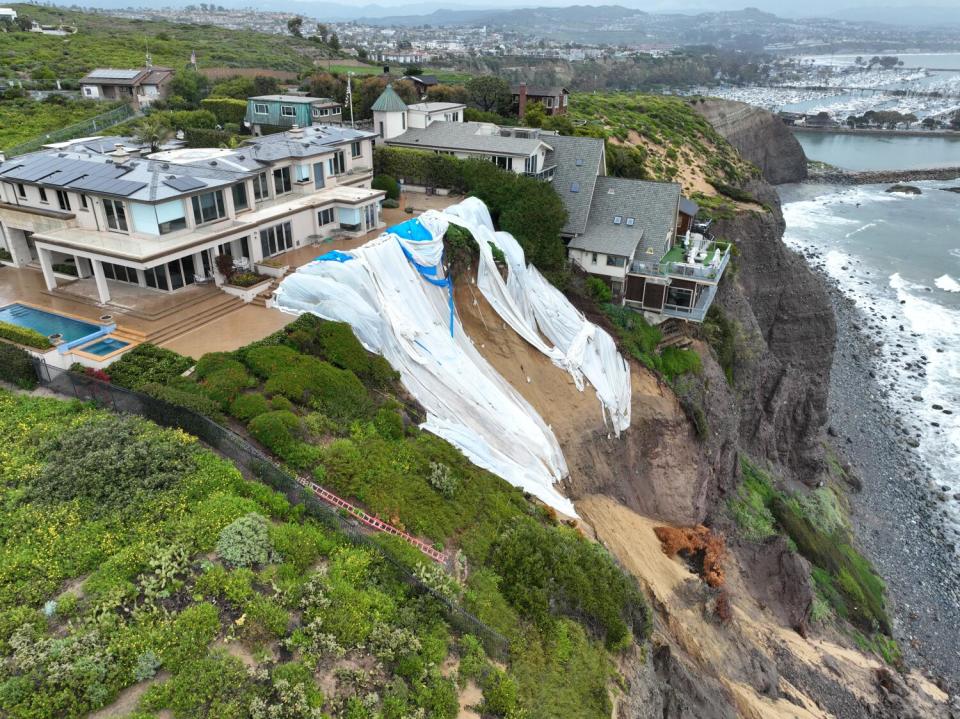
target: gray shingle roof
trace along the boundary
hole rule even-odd
[[[499,129],[486,123],[470,122],[434,122],[426,128],[418,129],[408,129],[405,133],[387,141],[388,145],[416,148],[460,150],[467,152],[479,152],[506,155],[518,155],[529,156],[538,150],[542,143],[552,147],[553,136],[522,138],[501,135]]]
[[[395,91],[391,85],[387,85],[383,92],[372,105],[371,110],[375,112],[401,112],[406,110],[407,106]]]
[[[555,189],[567,208],[568,216],[567,222],[562,231],[566,235],[582,234],[585,230],[590,210],[590,206],[598,173],[606,170],[600,166],[604,157],[604,140],[597,138],[565,136],[556,135],[543,138],[554,150],[545,158],[545,166],[557,165],[552,182]],[[580,192],[570,192],[575,182]]]
[[[649,254],[659,260],[667,249],[667,241],[675,223],[681,188],[679,184],[654,182],[610,177],[598,177],[585,233],[573,239],[569,244],[571,248],[629,257],[636,251],[637,260],[647,254],[648,247],[653,251]],[[614,223],[616,217],[622,218],[619,224]],[[633,218],[633,225],[627,224]]]
[[[692,217],[696,216],[699,210],[699,206],[693,201],[685,197],[681,197],[680,202],[680,212],[681,212]]]
[[[283,159],[291,158],[308,157],[357,140],[375,137],[374,133],[345,127],[325,125],[315,125],[300,129],[300,137],[290,131],[268,135],[248,141],[237,151],[245,151],[255,160],[263,162],[272,162]]]

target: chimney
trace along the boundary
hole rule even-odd
[[[518,117],[521,119],[524,117],[527,100],[527,87],[525,82],[521,81],[519,85]]]
[[[122,166],[130,156],[123,143],[115,143],[115,150],[108,154],[113,160],[114,164],[118,166]]]
[[[302,128],[298,124],[294,124],[288,132],[288,135],[292,138],[298,139],[304,137],[304,132]]]

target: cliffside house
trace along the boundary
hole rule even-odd
[[[414,85],[418,94],[421,98],[425,97],[429,89],[440,84],[436,76],[431,74],[432,75],[405,75],[402,79],[411,81]]]
[[[329,98],[321,98],[298,95],[265,95],[248,98],[244,124],[257,136],[279,129],[288,129],[295,125],[302,128],[318,125],[342,125],[342,108],[341,104]]]
[[[148,66],[136,69],[96,68],[80,80],[80,92],[85,99],[120,101],[132,103],[136,109],[144,109],[157,100],[165,99],[169,93],[169,87],[175,72],[169,68]]]
[[[378,136],[386,140],[396,137],[412,129],[424,129],[438,122],[463,123],[466,106],[461,103],[439,102],[424,102],[408,105],[401,99],[392,86],[388,85],[372,106],[374,129]]]
[[[716,287],[729,260],[729,246],[716,243],[706,234],[695,231],[694,220],[699,210],[696,204],[682,196],[680,184],[606,177],[605,142],[599,138],[566,136],[535,128],[511,128],[476,122],[436,122],[421,128],[410,128],[385,140],[388,146],[421,150],[493,162],[501,168],[552,183],[568,213],[562,232],[570,261],[609,284],[617,300],[645,313],[702,321],[715,294]]]
[[[528,87],[524,81],[511,88],[513,100],[513,105],[516,110],[518,117],[523,118],[527,105],[531,103],[541,103],[547,115],[555,115],[566,114],[568,106],[569,91],[561,87]]]
[[[373,133],[331,126],[313,126],[253,139],[236,149],[177,149],[140,157],[138,147],[122,143],[110,148],[88,138],[0,162],[0,246],[9,252],[14,267],[39,266],[49,291],[56,291],[60,280],[93,280],[100,303],[110,302],[113,283],[142,288],[142,292],[174,293],[195,283],[223,281],[217,269],[217,256],[230,254],[239,268],[250,269],[266,258],[336,236],[359,236],[382,226],[379,207],[386,193],[371,189]],[[54,268],[70,265],[73,272],[63,275]]]

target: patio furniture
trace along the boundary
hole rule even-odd
[[[205,274],[194,274],[194,284],[205,284],[209,283],[213,281],[213,277],[209,276]]]
[[[250,270],[250,262],[249,258],[245,257],[239,257],[234,259],[233,264],[235,269],[242,270]]]

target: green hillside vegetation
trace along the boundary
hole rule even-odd
[[[56,96],[46,101],[36,101],[26,97],[0,101],[0,149],[5,149],[70,125],[96,116],[119,106],[115,103],[67,99]],[[0,33],[0,43],[4,36]]]
[[[738,187],[746,180],[757,175],[757,169],[743,160],[732,146],[714,130],[712,126],[689,105],[697,100],[632,92],[578,93],[571,96],[568,113],[578,132],[608,139],[608,169],[613,175],[665,181],[682,181],[684,173],[692,169],[696,176],[732,187]]]
[[[190,359],[143,344],[110,369],[115,382],[208,411],[265,446],[278,460],[413,533],[429,539],[455,557],[455,577],[394,538],[377,537],[389,553],[442,596],[464,607],[507,640],[507,651],[457,630],[444,603],[405,582],[399,569],[372,547],[352,543],[262,484],[245,481],[233,466],[200,447],[191,436],[72,402],[0,394],[0,492],[7,511],[0,522],[0,653],[0,715],[15,717],[74,717],[108,704],[127,685],[155,681],[140,699],[138,719],[170,708],[176,717],[295,716],[456,717],[458,693],[471,681],[481,689],[484,716],[607,718],[615,676],[613,654],[647,637],[649,612],[634,582],[621,572],[607,553],[505,482],[473,465],[448,443],[415,428],[420,412],[403,394],[389,365],[360,346],[348,326],[304,316],[277,334],[233,353],[206,354],[188,379],[180,376]]]
[[[832,615],[850,624],[855,638],[864,649],[875,651],[890,663],[899,661],[899,651],[892,637],[892,624],[887,610],[884,583],[866,558],[855,548],[853,536],[847,517],[834,490],[828,485],[800,495],[776,489],[773,478],[744,456],[740,461],[743,480],[734,498],[729,501],[729,510],[743,537],[750,541],[760,542],[776,534],[784,534],[794,549],[810,561],[817,598],[814,608],[814,619],[827,619]]]
[[[97,66],[128,68],[143,66],[146,51],[151,53],[154,64],[181,70],[188,64],[192,51],[196,51],[199,67],[258,67],[302,73],[312,68],[314,60],[332,54],[326,47],[302,38],[267,34],[248,30],[232,30],[213,26],[127,19],[69,9],[23,4],[12,4],[19,15],[46,24],[59,24],[61,16],[66,25],[77,27],[78,33],[63,37],[26,32],[0,32],[0,77],[19,77],[27,79],[78,79]]]

